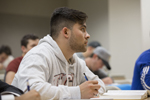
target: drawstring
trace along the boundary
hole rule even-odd
[[[68,85],[68,65],[69,67],[68,62],[66,62],[66,71],[67,83],[67,87]]]
[[[76,68],[74,64],[74,78],[73,81],[75,87],[76,85]]]

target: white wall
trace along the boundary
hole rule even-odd
[[[141,23],[140,0],[109,0],[109,43],[110,51],[112,55],[111,62],[112,67],[111,75],[121,74],[126,76],[126,78],[132,79],[134,66],[136,60],[139,55],[142,51],[142,36]]]
[[[15,57],[21,56],[21,52],[20,43],[21,38],[26,34],[35,34],[39,36],[41,38],[46,35],[49,34],[50,29],[49,26],[51,13],[52,13],[54,9],[59,8],[57,7],[67,6],[67,0],[0,0],[0,45],[5,44],[3,45],[8,45],[11,47],[14,58]]]
[[[89,40],[90,41],[96,40],[100,42],[102,45],[103,46],[107,49],[109,49],[109,40],[108,36],[109,38],[108,23],[108,0],[68,0],[68,7],[71,8],[79,10],[84,12],[88,15],[87,24],[87,30],[88,32],[91,36]]]
[[[141,0],[141,9],[142,23],[142,38],[143,42],[142,40],[143,46],[143,51],[149,49],[150,47],[150,8],[149,3],[150,5],[150,0]]]
[[[0,12],[3,13],[15,14],[20,15],[25,15],[36,16],[47,17],[49,18],[54,9],[56,9],[58,7],[67,6],[67,0],[0,0]]]

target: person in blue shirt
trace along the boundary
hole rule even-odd
[[[145,51],[140,55],[135,64],[133,77],[132,82],[131,90],[150,90],[150,49],[149,49]]]

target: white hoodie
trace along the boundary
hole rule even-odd
[[[40,93],[42,100],[46,100],[57,99],[61,100],[65,98],[80,99],[81,97],[79,85],[84,82],[86,81],[83,73],[85,73],[89,80],[98,80],[100,86],[102,87],[99,89],[99,93],[101,94],[105,92],[105,86],[103,82],[95,75],[89,70],[84,61],[80,59],[74,54],[71,59],[69,64],[68,63],[59,47],[55,41],[48,35],[41,39],[39,43],[39,44],[28,52],[24,57],[21,63],[13,81],[12,84],[13,85],[19,88],[25,92],[27,92],[27,79],[29,79],[29,84],[31,88],[36,90]],[[67,78],[68,76],[68,80],[67,82]]]

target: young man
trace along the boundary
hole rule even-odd
[[[111,68],[109,64],[110,54],[105,48],[99,46],[99,47],[96,48],[93,52],[90,57],[85,58],[85,61],[88,68],[89,66],[89,68],[93,73],[94,71],[94,74],[99,76],[100,80],[101,78],[102,80],[105,84],[112,84],[113,82],[114,81],[103,72],[103,75],[102,72],[99,70],[105,65],[108,69],[112,69]]]
[[[136,61],[134,69],[134,72],[132,81],[131,90],[150,90],[150,49],[149,49],[145,51],[140,55]]]
[[[40,95],[37,91],[33,90],[32,90],[25,94],[22,93],[24,92],[19,89],[13,86],[7,84],[1,81],[0,82],[0,100],[41,100]],[[21,95],[19,97],[14,97],[14,94],[16,96],[16,94]],[[7,94],[2,94],[5,92],[7,92]]]
[[[2,45],[0,48],[0,70],[3,69],[5,69],[12,60],[14,59],[11,55],[11,53],[12,55],[11,50],[9,46]]]
[[[22,56],[14,59],[14,60],[10,62],[6,70],[6,80],[5,78],[6,83],[11,84],[17,71],[21,61],[22,61],[22,59],[27,52],[38,44],[39,40],[40,39],[36,36],[32,34],[27,34],[29,35],[26,35],[22,38],[21,43]]]
[[[18,87],[24,91],[26,91],[26,80],[29,79],[31,88],[36,90],[41,94],[42,100],[48,100],[53,99],[51,100],[59,99],[61,100],[65,98],[79,99],[90,98],[94,97],[97,94],[102,94],[105,92],[105,88],[104,83],[87,68],[85,63],[84,61],[79,59],[76,55],[73,54],[76,52],[85,52],[86,50],[87,43],[90,36],[89,35],[86,30],[86,23],[85,23],[87,16],[85,13],[75,10],[64,7],[63,8],[59,8],[55,10],[51,18],[50,26],[51,30],[51,36],[48,35],[42,39],[40,41],[38,45],[27,53],[21,63],[18,71],[12,83],[13,85]],[[85,73],[86,74],[89,81],[86,81],[85,77],[83,73]]]

